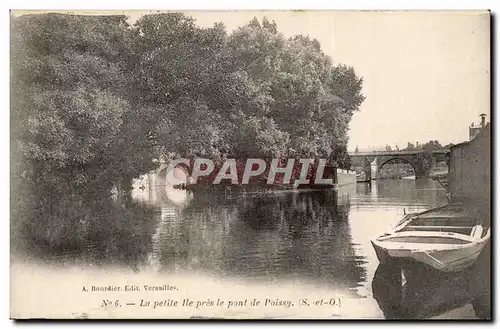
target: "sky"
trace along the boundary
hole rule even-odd
[[[254,17],[261,19],[265,17],[276,22],[279,31],[287,37],[300,34],[315,38],[321,43],[323,51],[330,56],[335,64],[341,63],[354,67],[356,74],[364,79],[363,92],[366,98],[360,109],[353,117],[350,125],[348,150],[353,150],[357,147],[361,150],[383,147],[387,145],[403,147],[409,142],[437,140],[443,144],[462,142],[468,140],[468,128],[473,122],[477,125],[481,113],[486,113],[488,122],[490,114],[490,16],[488,11],[456,11],[186,11],[200,26],[211,27],[216,22],[223,22],[229,32],[247,23]],[[120,12],[129,15],[131,22],[148,12],[141,11]]]

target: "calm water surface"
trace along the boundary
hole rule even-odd
[[[161,218],[152,237],[152,249],[147,258],[157,271],[188,271],[212,276],[269,283],[288,281],[310,285],[318,289],[331,290],[359,299],[364,310],[359,313],[367,317],[384,317],[372,295],[372,282],[379,263],[369,240],[380,234],[400,220],[404,213],[424,210],[447,203],[446,192],[438,183],[428,179],[404,180],[382,180],[367,184],[358,184],[342,188],[338,191],[304,191],[300,192],[284,191],[271,194],[253,193],[245,195],[193,195],[189,192],[159,188],[154,191],[135,190],[134,197],[157,207],[157,215]]]
[[[298,192],[286,191],[267,194],[260,193],[215,195],[193,195],[188,192],[169,189],[165,191],[137,191],[134,196],[156,206],[160,220],[152,236],[153,246],[149,259],[158,269],[172,271],[186,269],[211,273],[220,276],[254,278],[274,281],[291,277],[306,281],[318,282],[339,286],[364,296],[369,293],[365,288],[371,281],[378,262],[369,240],[393,225],[407,212],[419,211],[447,203],[445,191],[432,181],[426,180],[388,180],[342,188],[338,191],[306,191]]]
[[[363,183],[342,188],[337,191],[281,191],[273,193],[242,193],[199,194],[162,187],[150,189],[134,189],[133,198],[138,202],[132,215],[122,218],[95,220],[92,225],[103,225],[101,237],[99,226],[83,237],[83,250],[78,248],[41,253],[48,259],[60,263],[99,267],[116,266],[140,271],[153,271],[157,273],[187,273],[204,278],[256,283],[263,286],[283,282],[291,282],[295,285],[303,285],[319,291],[332,291],[359,301],[360,311],[353,315],[373,318],[385,317],[372,293],[372,282],[379,263],[369,240],[380,234],[400,220],[404,213],[424,210],[447,203],[446,192],[437,182],[428,179],[406,180],[375,180],[371,185]]]

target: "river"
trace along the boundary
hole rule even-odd
[[[291,299],[308,296],[310,301],[321,297],[338,299],[343,304],[325,312],[311,312],[311,317],[340,318],[386,318],[383,307],[373,295],[372,285],[379,264],[369,240],[393,225],[406,213],[420,211],[447,203],[446,192],[437,182],[426,179],[408,180],[374,180],[372,184],[360,183],[341,188],[337,191],[280,191],[272,193],[242,193],[201,194],[161,187],[150,189],[134,189],[133,196],[140,210],[143,205],[147,211],[137,210],[128,218],[119,218],[101,225],[106,237],[96,238],[96,233],[86,236],[82,248],[52,251],[29,249],[24,251],[18,266],[38,266],[39,273],[59,267],[54,283],[64,281],[59,275],[76,275],[74,269],[98,271],[99,275],[141,275],[172,280],[186,280],[190,293],[198,291],[203,299],[203,288],[211,297],[227,296],[233,288],[236,295],[230,298],[241,299],[247,295],[267,296],[271,299]],[[467,318],[475,316],[470,306],[459,305],[462,308],[445,310],[436,316]],[[281,313],[262,313],[267,317],[285,317],[298,312],[285,310]],[[224,312],[220,316],[238,316],[242,311],[232,313]],[[117,228],[110,234],[109,225]],[[211,316],[208,311],[199,316]]]

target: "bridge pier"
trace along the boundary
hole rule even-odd
[[[371,172],[371,176],[370,176],[372,180],[376,180],[379,168],[378,163],[378,158],[376,158],[371,162],[370,166]]]

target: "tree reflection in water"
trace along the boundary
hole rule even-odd
[[[365,277],[364,258],[358,257],[353,248],[348,218],[350,206],[348,199],[339,200],[338,193],[332,189],[322,191],[277,191],[277,193],[234,193],[229,197],[225,194],[195,194],[189,204],[175,217],[168,218],[159,233],[157,258],[162,269],[167,271],[184,269],[208,271],[220,276],[232,276],[262,278],[272,281],[288,277],[317,280],[351,288],[356,287]]]
[[[137,270],[147,262],[147,256],[151,251],[152,246],[151,237],[157,224],[154,207],[132,202],[123,204],[105,201],[90,201],[78,198],[80,202],[67,202],[63,204],[67,207],[61,207],[51,213],[41,213],[34,217],[29,217],[17,221],[16,237],[12,239],[12,246],[14,253],[22,253],[24,258],[71,265],[116,265],[128,267]]]

